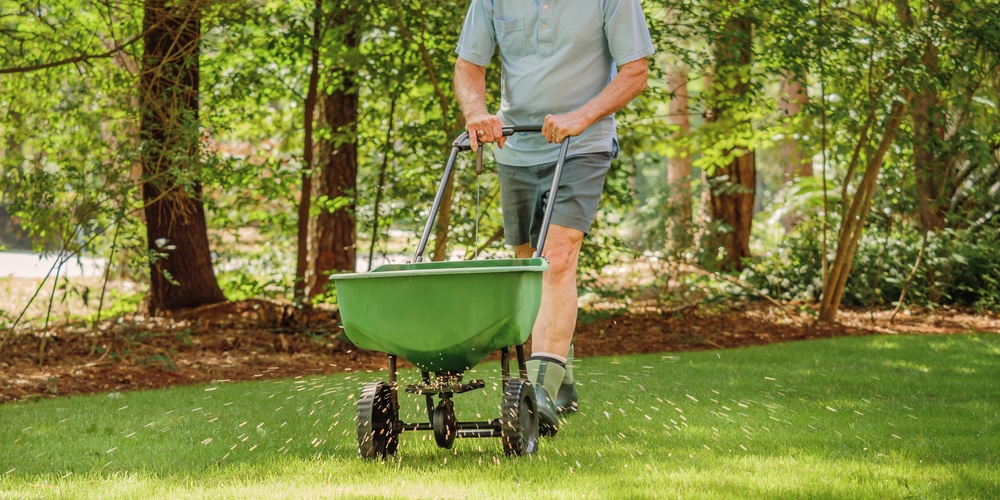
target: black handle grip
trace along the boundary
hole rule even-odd
[[[542,125],[521,125],[517,126],[502,126],[502,136],[509,136],[516,133],[535,132],[541,132],[542,128]],[[459,148],[460,151],[464,151],[471,150],[471,146],[468,132],[464,132],[452,141],[452,146]]]

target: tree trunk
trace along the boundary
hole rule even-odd
[[[322,121],[332,135],[320,141],[317,171],[314,180],[314,202],[321,204],[311,245],[315,258],[311,260],[312,273],[306,273],[309,281],[308,294],[313,297],[323,292],[329,280],[329,275],[335,271],[354,271],[356,266],[356,193],[358,168],[357,146],[358,95],[353,71],[345,64],[331,70],[326,87],[333,89],[321,95]],[[342,7],[336,16],[343,38],[334,42],[343,44],[348,51],[356,50],[358,43],[356,21],[349,7]]]
[[[710,177],[712,185],[711,202],[713,219],[729,226],[732,230],[717,235],[727,255],[719,264],[720,268],[728,270],[742,270],[744,259],[750,256],[749,247],[756,182],[755,153],[745,146],[738,145],[724,153],[734,157],[727,165],[716,166]],[[726,22],[713,46],[715,58],[715,81],[725,87],[716,95],[712,96],[713,104],[709,116],[710,121],[724,123],[731,128],[731,133],[738,133],[740,128],[751,127],[750,123],[736,121],[732,116],[731,107],[747,102],[750,86],[748,69],[751,62],[752,19],[746,15],[736,14]]]
[[[314,163],[314,147],[313,130],[317,100],[320,64],[319,59],[319,48],[322,43],[320,25],[323,18],[322,9],[322,0],[314,0],[313,30],[311,44],[311,52],[310,75],[306,95],[304,100],[303,121],[304,144],[303,149],[303,170],[301,176],[300,202],[298,207],[296,269],[294,289],[295,302],[307,305],[307,274],[309,267],[309,235],[313,169]]]
[[[667,181],[670,187],[670,203],[674,219],[670,226],[670,238],[676,249],[688,249],[692,243],[692,195],[691,188],[692,160],[687,143],[691,129],[689,112],[688,74],[686,67],[678,65],[670,68],[667,73],[668,89],[672,96],[668,105],[668,123],[675,128],[671,136],[675,144],[681,145],[675,156],[668,159]]]
[[[924,49],[921,55],[921,64],[926,72],[926,80],[913,87],[914,95],[910,113],[913,124],[913,160],[915,169],[918,199],[918,221],[922,231],[935,231],[944,228],[944,220],[949,201],[944,194],[950,192],[949,166],[951,159],[942,157],[937,152],[944,150],[941,146],[945,136],[945,119],[942,115],[939,96],[934,86],[939,74],[938,50],[929,34],[923,33],[917,25],[908,1],[904,0],[895,0],[898,21],[913,34],[924,38]],[[932,18],[938,14],[939,7],[932,1],[928,6],[928,16]]]
[[[151,312],[166,311],[224,301],[224,297],[215,278],[210,255],[201,186],[196,174],[200,159],[198,117],[200,13],[195,3],[168,3],[164,0],[146,0],[144,4],[144,29],[148,31],[144,39],[143,69],[140,81],[142,94],[140,136],[143,143],[142,169],[143,175],[142,193],[145,207],[148,247],[155,256],[151,262],[151,280],[146,304]]]
[[[886,121],[882,138],[874,154],[868,158],[863,178],[841,223],[835,256],[828,275],[823,284],[823,292],[818,321],[826,323],[834,323],[860,238],[861,237],[877,184],[877,179],[884,155],[893,142],[906,109],[907,104],[896,101],[889,116]],[[911,100],[909,93],[905,98],[906,103]],[[862,134],[862,141],[866,141],[866,135]],[[859,143],[858,150],[864,145]],[[845,196],[845,205],[849,202]]]
[[[783,178],[785,182],[801,177],[809,177],[813,175],[812,161],[803,155],[797,137],[797,130],[789,128],[784,138],[781,142],[781,159]],[[779,109],[782,119],[790,121],[800,113],[802,107],[807,103],[807,94],[799,78],[793,75],[785,74],[781,80],[781,87],[779,99]]]
[[[944,228],[944,221],[949,201],[942,195],[948,191],[949,177],[949,159],[943,158],[942,149],[945,131],[945,123],[938,94],[936,90],[928,85],[918,91],[914,98],[910,114],[913,124],[913,161],[915,170],[918,201],[917,208],[919,225],[922,231],[937,231]],[[927,39],[921,61],[930,79],[934,79],[938,72],[938,49]]]
[[[788,183],[801,177],[811,177],[813,174],[812,161],[803,154],[797,138],[797,128],[794,120],[808,100],[799,76],[786,74],[782,75],[779,99],[779,110],[781,114],[781,119],[786,121],[786,129],[784,137],[780,143],[782,174],[783,183]],[[787,212],[782,218],[782,224],[787,232],[792,230],[798,220],[797,215]]]
[[[726,259],[720,263],[720,268],[728,270],[739,270],[743,268],[743,259],[750,257],[749,248],[756,182],[755,152],[741,147],[731,152],[735,154],[743,153],[724,168],[717,167],[711,177],[716,184],[711,191],[712,219],[726,223],[732,230],[720,235],[726,252]]]

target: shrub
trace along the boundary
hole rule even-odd
[[[979,311],[1000,311],[1000,227],[984,225],[928,233],[926,241],[915,227],[908,225],[893,229],[887,234],[887,225],[869,224],[860,240],[842,300],[844,306],[888,306],[895,305],[923,247],[920,264],[908,285],[906,303],[931,308],[943,305],[971,307]],[[741,277],[765,293],[783,300],[818,300],[822,292],[820,223],[813,221],[802,223],[782,240],[783,245],[766,251],[749,262]],[[834,242],[831,237],[828,257],[832,259]]]

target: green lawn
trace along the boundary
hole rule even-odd
[[[383,463],[356,459],[355,404],[361,383],[384,378],[384,372],[207,386],[48,400],[0,407],[0,498],[701,498],[852,497],[875,498],[988,498],[1000,496],[1000,335],[865,337],[791,343],[735,350],[583,359],[580,368],[582,411],[569,417],[556,438],[543,438],[538,455],[518,459],[505,457],[498,439],[459,439],[452,450],[437,449],[431,433],[404,433],[397,457]],[[487,388],[455,398],[459,419],[491,418],[499,414],[499,375],[492,364],[471,376],[487,380]],[[412,421],[423,415],[422,399],[401,393],[404,419]]]

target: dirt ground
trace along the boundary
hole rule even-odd
[[[315,309],[307,313],[273,302],[254,300],[202,307],[168,317],[145,317],[131,315],[88,326],[66,324],[30,333],[5,332],[0,348],[0,403],[100,392],[129,391],[224,380],[235,381],[385,369],[386,355],[358,350],[340,337],[341,330],[335,310]],[[970,332],[1000,333],[1000,315],[984,316],[949,310],[916,314],[902,313],[890,324],[888,312],[842,312],[839,325],[815,325],[810,313],[794,312],[763,302],[737,305],[696,306],[669,312],[651,308],[579,324],[576,337],[576,352],[579,357],[616,354],[736,348],[753,345],[830,337],[909,333],[922,334],[950,334]]]

